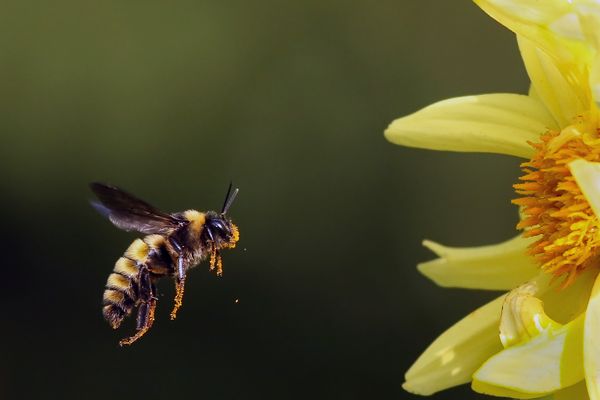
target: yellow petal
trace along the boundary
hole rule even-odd
[[[405,146],[441,150],[468,152],[487,152],[505,154],[528,158],[532,157],[533,149],[527,142],[539,140],[539,135],[550,129],[556,129],[556,123],[543,105],[529,96],[513,94],[489,94],[454,98],[435,103],[413,114],[393,121],[384,133],[389,142]]]
[[[528,92],[528,96],[529,96],[543,104],[542,100],[540,96],[537,92],[535,88],[532,84],[530,84]]]
[[[597,37],[590,29],[597,31],[595,18],[599,8],[593,1],[537,0],[475,0],[485,12],[517,34],[521,51],[529,76],[545,104],[562,127],[568,126],[577,115],[589,111],[592,103],[589,70],[596,49],[590,37]]]
[[[569,46],[577,46],[578,42],[571,44],[569,40],[564,43],[558,43],[557,36],[565,36],[556,32],[555,26],[562,32],[573,32],[572,24],[574,13],[573,6],[570,1],[560,0],[475,0],[476,4],[490,16],[517,34],[535,42],[537,46],[556,58],[572,59],[573,55]]]
[[[524,253],[533,239],[525,239],[519,236],[499,244],[479,247],[461,248],[447,247],[431,241],[424,241],[423,245],[441,257],[418,265],[419,271],[439,285],[445,287],[456,287],[495,290],[509,290],[530,279],[538,273],[539,269],[532,258]]]
[[[590,75],[590,86],[596,105],[596,110],[600,105],[600,47],[597,55],[594,59],[591,70]]]
[[[532,399],[534,398],[538,400],[589,400],[585,383],[584,381],[581,382],[543,397],[540,397],[536,394],[527,394],[516,391],[498,387],[480,382],[473,381],[472,387],[474,391],[499,397],[503,397],[519,399]]]
[[[594,268],[586,268],[579,276],[574,283],[566,288],[561,288],[562,283],[558,280],[552,281],[552,275],[544,273],[535,278],[539,288],[547,288],[537,293],[537,297],[540,297],[543,302],[545,311],[551,319],[562,324],[566,324],[581,314],[585,312],[595,279],[598,274],[598,269]]]
[[[483,362],[493,354],[501,350],[502,346],[498,337],[498,327],[501,308],[505,296],[502,296],[485,305],[468,315],[446,331],[433,342],[406,373],[406,381],[403,385],[404,389],[410,392],[423,395],[429,395],[444,389],[469,382],[472,374]]]
[[[588,88],[592,89],[597,103],[600,99],[600,54],[600,4],[594,0],[546,0],[542,2],[537,0],[476,0],[475,2],[487,13],[495,19],[519,35],[528,39],[538,48],[554,60],[556,67],[560,70],[563,77],[588,95]],[[574,115],[562,115],[568,119]]]
[[[567,388],[561,390],[557,392],[553,395],[553,400],[589,400],[589,398],[585,382],[583,380],[582,382]]]
[[[530,340],[508,348],[491,357],[473,376],[473,386],[475,390],[484,388],[486,394],[501,395],[494,392],[494,388],[507,389],[528,396],[540,397],[575,384],[582,380],[584,376],[583,365],[583,336],[584,314],[565,325],[555,328],[551,326]],[[485,387],[478,384],[483,383]]]
[[[522,58],[535,91],[562,129],[571,124],[576,116],[589,113],[590,107],[590,94],[587,75],[583,76],[580,72],[568,66],[559,67],[554,59],[538,47],[534,42],[523,36],[517,36]]]
[[[508,28],[517,33],[522,34],[529,32],[533,35],[540,35],[536,30],[552,22],[557,20],[572,10],[572,6],[567,1],[561,0],[545,0],[541,2],[538,0],[475,0],[475,3],[493,18]]]
[[[592,287],[599,271],[595,268],[586,268],[570,286],[563,288],[561,281],[553,279],[552,275],[541,271],[537,276],[526,283],[511,291],[507,296],[503,305],[500,328],[501,341],[507,347],[529,339],[550,327],[555,328],[570,322],[586,311]]]
[[[584,38],[585,40],[593,50],[593,54],[590,64],[590,87],[597,106],[600,106],[600,4],[594,1],[592,5],[587,4],[578,8],[578,13]]]
[[[600,399],[600,278],[596,278],[596,281],[592,290],[585,317],[584,338],[584,361],[585,375],[589,396],[591,400],[596,400]]]
[[[586,72],[585,67],[589,66],[589,84],[596,106],[600,105],[600,3],[595,0],[579,0],[575,1],[570,1],[570,12],[554,22],[550,27],[552,31],[561,37],[561,41],[567,44],[579,59],[578,64],[584,64],[582,71],[584,77]],[[597,107],[593,107],[595,112],[597,112]]]
[[[538,280],[533,280],[511,291],[507,296],[503,305],[501,317],[500,330],[500,339],[505,348],[530,340],[541,333],[550,328],[557,328],[561,325],[551,319],[544,310],[542,300],[536,297],[549,288],[545,281],[542,289],[538,283]]]
[[[535,393],[523,393],[518,391],[496,386],[488,384],[487,383],[474,380],[471,385],[471,388],[476,392],[488,395],[499,397],[503,397],[519,399],[539,399],[542,395]],[[575,400],[574,398],[569,400]]]
[[[570,170],[583,194],[596,215],[600,217],[600,163],[589,162],[582,159],[578,159],[570,163],[569,166]]]
[[[552,393],[575,384],[583,380],[583,330],[585,313],[581,312],[578,317],[563,325],[550,318],[542,305],[542,299],[553,300],[554,297],[560,297],[561,307],[579,309],[580,298],[570,293],[563,297],[550,282],[551,278],[548,274],[540,273],[536,278],[514,290],[506,296],[503,306],[500,327],[500,337],[506,349],[491,357],[473,376],[473,387],[476,391],[497,396],[508,396],[518,398],[533,398]],[[589,293],[589,283],[577,287],[573,290],[579,292],[586,297]],[[592,281],[597,272],[585,272],[581,275],[579,280]]]

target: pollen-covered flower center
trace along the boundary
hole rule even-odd
[[[529,246],[529,253],[538,260],[542,269],[558,277],[564,278],[563,286],[569,286],[581,271],[590,266],[600,252],[600,233],[598,220],[567,167],[568,163],[579,158],[595,162],[600,162],[600,140],[568,130],[561,132],[549,132],[541,136],[541,143],[531,143],[536,152],[531,160],[520,165],[525,173],[520,179],[524,183],[514,184],[515,191],[522,196],[512,202],[522,207],[522,219],[516,227],[524,230],[523,236],[539,238]]]

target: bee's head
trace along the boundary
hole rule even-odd
[[[228,247],[229,248],[233,248],[239,239],[239,232],[237,226],[230,221],[225,215],[210,211],[206,213],[205,225],[202,234],[205,241],[210,242],[218,248]]]
[[[201,236],[201,241],[207,245],[210,256],[210,270],[216,269],[217,276],[222,274],[222,261],[220,253],[220,249],[227,248],[234,248],[239,238],[239,230],[226,215],[227,212],[238,192],[237,188],[232,191],[232,184],[230,184],[222,209],[220,213],[210,211],[205,214],[205,221]]]
[[[237,226],[233,224],[226,214],[238,192],[238,189],[232,190],[232,184],[230,183],[223,205],[221,212],[219,213],[212,211],[206,213],[205,226],[202,234],[204,242],[211,242],[214,250],[215,251],[221,248],[233,248],[239,239],[239,232]]]

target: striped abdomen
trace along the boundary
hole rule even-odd
[[[105,318],[114,329],[119,327],[123,319],[131,313],[132,309],[153,295],[154,281],[160,277],[173,273],[173,261],[166,247],[165,238],[159,235],[149,235],[142,239],[137,239],[131,244],[122,257],[118,259],[113,270],[107,281],[103,299],[103,314]]]

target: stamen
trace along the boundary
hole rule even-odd
[[[516,227],[523,230],[523,237],[540,237],[537,241],[531,244],[528,252],[539,262],[541,269],[563,279],[562,288],[570,285],[579,274],[598,258],[600,247],[599,221],[576,183],[567,166],[572,160],[580,158],[595,162],[600,162],[600,148],[597,144],[598,138],[582,132],[575,126],[566,128],[561,132],[551,131],[541,136],[541,143],[530,143],[536,152],[532,159],[521,164],[524,174],[520,179],[523,182],[513,185],[517,193],[524,196],[511,201],[522,208],[522,218]]]

